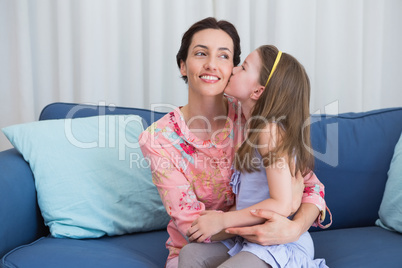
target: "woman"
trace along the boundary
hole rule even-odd
[[[165,207],[171,218],[167,228],[170,237],[166,243],[169,253],[166,267],[177,267],[180,249],[189,242],[186,233],[203,210],[218,210],[227,211],[234,205],[234,197],[229,183],[232,172],[231,167],[236,150],[243,140],[243,132],[244,118],[236,100],[225,96],[223,92],[229,80],[233,69],[240,61],[240,39],[234,26],[226,21],[217,21],[213,18],[207,18],[192,25],[183,36],[181,46],[177,56],[177,62],[183,78],[188,85],[188,104],[176,109],[159,120],[142,133],[141,139],[144,144],[141,148],[144,156],[150,159],[154,183],[157,187]],[[319,210],[313,205],[304,203],[291,224],[287,219],[276,215],[263,225],[255,226],[255,232],[251,231],[248,236],[264,243],[271,241],[282,243],[296,240],[318,218]],[[268,228],[279,229],[278,236],[272,240],[272,234],[264,228]],[[289,229],[281,229],[280,225],[287,225]]]

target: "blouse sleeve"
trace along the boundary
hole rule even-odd
[[[148,131],[144,131],[141,135],[140,139],[145,142],[141,147],[144,157],[150,161],[150,166],[152,173],[152,179],[157,188],[166,210],[179,231],[186,240],[186,231],[190,228],[192,223],[199,215],[201,211],[205,210],[205,205],[197,199],[191,184],[182,172],[179,163],[180,155],[173,151],[169,151],[168,146],[164,149],[163,145],[157,142]]]
[[[313,226],[317,227],[318,226],[322,228],[328,228],[332,223],[332,216],[329,210],[326,205],[324,198],[325,195],[324,186],[318,179],[316,175],[312,171],[307,174],[304,178],[305,189],[304,190],[302,199],[302,203],[310,203],[316,205],[320,212],[319,216],[313,225]],[[326,216],[327,209],[330,215],[330,223],[325,226],[321,224],[324,220]]]

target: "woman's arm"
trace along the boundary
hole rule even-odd
[[[229,234],[241,236],[251,242],[263,245],[269,245],[284,244],[296,241],[299,239],[302,234],[308,230],[319,215],[319,209],[313,204],[305,203],[302,204],[292,220],[282,216],[274,212],[266,210],[260,210],[252,211],[251,214],[264,220],[263,224],[247,227],[229,228],[225,230]]]
[[[320,213],[316,218],[312,226],[319,226],[322,228],[328,228],[331,223],[325,227],[320,224],[323,222],[326,216],[326,212],[327,206],[324,197],[325,195],[324,186],[318,179],[316,175],[312,171],[304,177],[304,182],[305,186],[302,199],[302,203],[306,203],[313,204],[319,209]]]

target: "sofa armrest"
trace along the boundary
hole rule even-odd
[[[31,242],[48,233],[48,229],[44,226],[44,222],[37,204],[36,192],[35,188],[33,175],[28,163],[24,160],[21,154],[15,149],[12,149],[0,152],[0,243],[0,257],[15,247]]]

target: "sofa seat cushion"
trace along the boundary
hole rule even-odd
[[[59,267],[57,268],[86,267],[108,268],[117,267],[121,268],[130,267],[163,267],[167,258],[168,250],[164,247],[169,234],[165,231],[152,231],[154,232],[140,233],[129,235],[80,240],[64,238],[43,237],[30,244],[19,247],[10,252],[3,257],[0,265],[2,268],[9,267],[50,268]]]
[[[401,248],[402,250],[402,234],[392,232],[376,226],[371,227],[366,227],[330,230],[311,233],[315,247],[315,258],[325,258],[327,265],[332,268],[343,267],[341,268],[372,267],[385,267],[389,268],[396,267],[401,267],[402,259]]]

